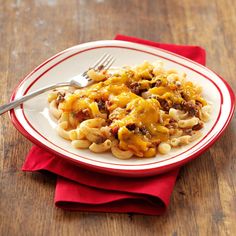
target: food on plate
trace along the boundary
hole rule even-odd
[[[98,153],[109,151],[116,157],[120,159],[129,159],[133,156],[144,158],[153,157],[159,154],[167,154],[173,148],[177,148],[187,144],[199,138],[205,122],[209,121],[210,115],[211,107],[202,96],[202,88],[196,84],[186,79],[186,74],[173,70],[167,70],[161,61],[151,63],[146,61],[138,66],[131,67],[127,66],[114,70],[100,70],[102,71],[89,70],[87,74],[95,82],[89,87],[78,89],[68,87],[51,91],[48,96],[49,107],[52,115],[57,119],[58,123],[57,131],[60,136],[65,139],[70,141],[73,147],[79,149],[89,149],[93,152]]]

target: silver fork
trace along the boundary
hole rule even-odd
[[[95,69],[95,70],[99,71],[103,69],[107,70],[111,67],[115,60],[116,59],[112,56],[108,54],[104,54],[103,56],[98,59],[95,63],[80,75],[79,75],[75,77],[71,80],[67,82],[57,83],[59,84],[50,85],[46,87],[44,87],[29,94],[21,97],[5,105],[1,106],[0,107],[0,115],[18,106],[24,102],[30,99],[47,91],[50,90],[60,87],[69,86],[78,88],[82,88],[87,86],[91,84],[92,80],[87,76],[87,72],[91,69]]]

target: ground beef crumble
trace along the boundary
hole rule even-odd
[[[194,116],[199,117],[199,106],[198,106],[190,101],[186,102],[185,100],[181,105],[182,105],[182,108],[186,113],[187,111],[190,116]]]
[[[73,116],[81,122],[85,120],[90,118],[90,112],[88,108],[86,108],[86,109],[74,112],[73,111]]]
[[[142,89],[140,84],[137,82],[133,82],[135,83],[131,83],[129,87],[131,90],[131,92],[135,93],[136,95],[141,96],[142,93],[147,91],[149,89]]]

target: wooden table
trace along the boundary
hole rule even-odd
[[[214,0],[210,1],[202,0],[151,0],[147,1],[131,0],[66,0],[0,0],[0,102],[7,103],[13,89],[25,75],[41,62],[58,52],[70,46],[89,41],[105,39],[111,39],[118,33],[134,36],[156,41],[170,43],[199,45],[205,48],[207,52],[207,66],[223,76],[236,91],[236,55],[235,51],[236,41],[236,0]],[[236,235],[236,144],[236,126],[235,117],[221,139],[209,150],[198,158],[182,168],[172,196],[170,207],[164,216],[150,216],[121,214],[68,212],[55,208],[53,201],[55,182],[54,178],[40,174],[22,173],[21,168],[26,155],[32,144],[19,133],[12,125],[8,115],[0,117],[0,226],[0,235],[174,235]]]

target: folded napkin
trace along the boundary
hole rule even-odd
[[[135,213],[154,215],[159,215],[165,212],[170,200],[171,193],[172,193],[179,169],[174,170],[164,174],[150,177],[140,178],[131,178],[115,176],[88,171],[47,151],[33,145],[22,168],[23,171],[40,171],[45,170],[53,173],[57,175],[57,181],[55,195],[55,202],[56,206],[66,210],[104,212]],[[197,46],[186,46],[163,44],[127,36],[117,35],[114,39],[139,43],[168,50],[198,62],[205,65],[205,50]]]

